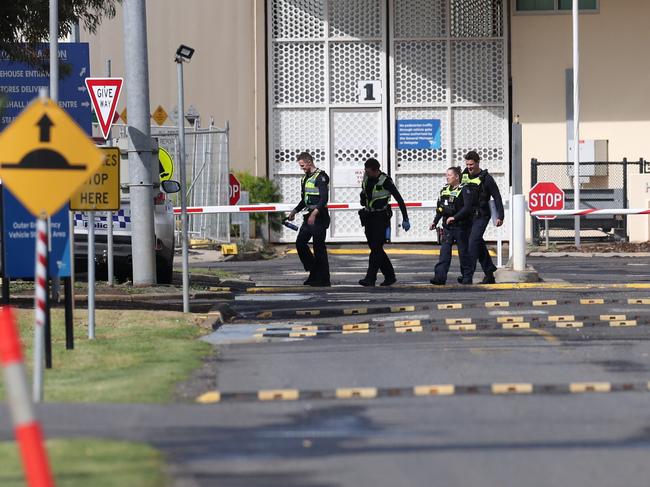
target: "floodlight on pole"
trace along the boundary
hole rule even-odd
[[[178,113],[179,151],[180,178],[181,218],[182,268],[183,296],[183,312],[189,312],[189,269],[188,246],[188,227],[187,204],[187,182],[185,160],[185,151],[184,102],[183,62],[189,62],[194,53],[194,49],[181,44],[176,52],[175,61],[177,63],[178,85]]]

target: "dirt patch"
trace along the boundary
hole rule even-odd
[[[551,245],[548,251],[553,252],[571,252],[594,253],[625,253],[646,252],[650,252],[650,242],[606,242],[608,243],[587,244],[583,244],[579,249],[572,245]],[[543,246],[537,248],[536,251],[541,252],[547,251]]]

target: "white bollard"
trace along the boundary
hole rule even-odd
[[[513,270],[518,271],[522,271],[526,270],[526,251],[525,228],[525,210],[526,208],[524,195],[513,195],[512,202],[513,233],[512,237],[513,255]]]

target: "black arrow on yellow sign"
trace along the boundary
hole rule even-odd
[[[40,142],[50,142],[50,128],[55,125],[53,123],[50,119],[45,113],[36,125],[40,128],[40,139],[39,137]]]

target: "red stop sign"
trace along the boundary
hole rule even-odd
[[[528,207],[531,212],[545,210],[560,210],[564,209],[564,191],[558,187],[554,182],[537,182],[531,189],[529,193],[528,203]],[[555,216],[537,216],[538,219],[555,219]]]
[[[229,205],[231,206],[235,205],[239,202],[241,194],[241,186],[239,180],[233,174],[229,174]]]

